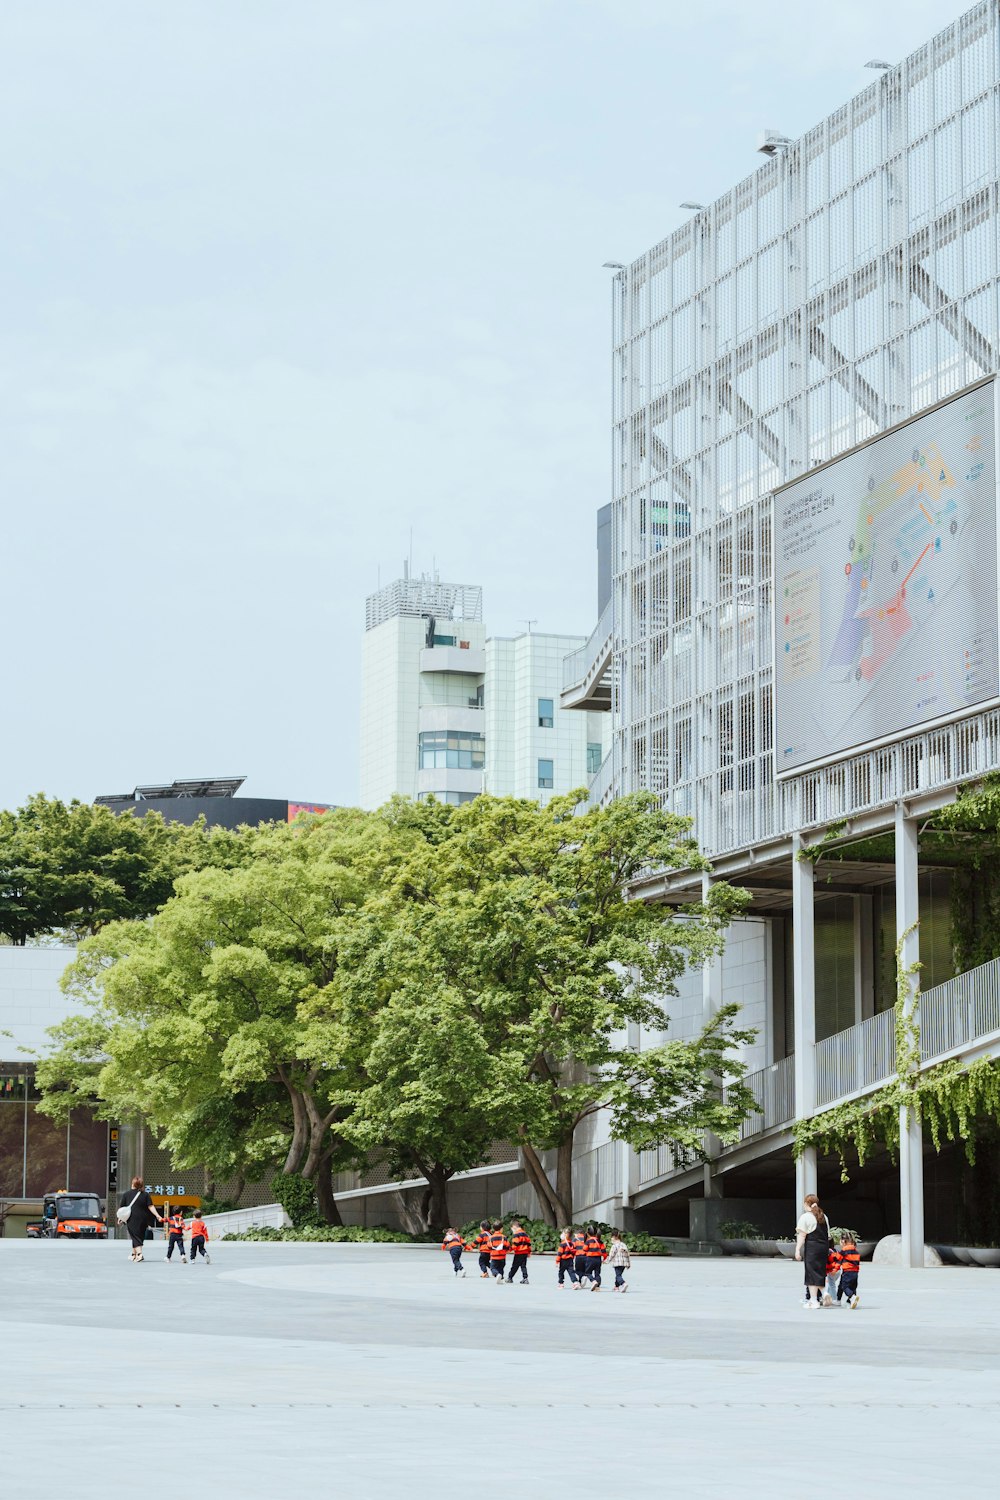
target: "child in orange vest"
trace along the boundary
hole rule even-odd
[[[171,1259],[175,1246],[179,1249],[181,1262],[187,1264],[184,1239],[185,1225],[183,1209],[178,1209],[169,1215],[167,1222],[168,1242],[167,1261]]]
[[[209,1238],[207,1226],[202,1218],[200,1210],[196,1210],[190,1225],[191,1242],[190,1247],[190,1253],[191,1263],[195,1262],[199,1254],[203,1257],[206,1263],[210,1263],[210,1257],[207,1252],[206,1248]]]
[[[490,1260],[490,1272],[500,1285],[505,1284],[506,1257],[510,1249],[510,1245],[506,1238],[502,1223],[498,1221],[494,1221],[491,1237]]]
[[[480,1233],[468,1248],[478,1250],[478,1260],[481,1279],[488,1279],[490,1274],[490,1256],[492,1227],[489,1220],[482,1220],[480,1226]]]
[[[509,1282],[513,1283],[516,1271],[520,1270],[522,1278],[522,1284],[528,1284],[527,1260],[531,1253],[532,1247],[530,1238],[519,1221],[513,1220],[511,1226],[511,1244],[513,1252],[513,1258],[509,1275]]]
[[[587,1273],[591,1282],[591,1290],[595,1292],[601,1290],[601,1269],[603,1261],[607,1258],[607,1250],[597,1231],[596,1225],[592,1224],[587,1229],[585,1240],[585,1250],[587,1269]]]
[[[828,1253],[826,1268],[826,1284],[821,1306],[832,1307],[833,1297],[838,1291],[837,1284],[841,1269],[841,1256],[840,1251],[835,1244],[831,1241]]]
[[[568,1273],[570,1282],[575,1290],[580,1289],[580,1285],[574,1265],[575,1257],[575,1249],[572,1238],[572,1230],[567,1226],[560,1232],[560,1242],[556,1252],[556,1262],[558,1277],[557,1285],[562,1288],[565,1284],[565,1277]]]
[[[466,1247],[460,1234],[454,1227],[449,1227],[445,1234],[441,1248],[450,1253],[455,1275],[464,1278],[466,1273],[462,1266],[461,1256],[463,1251]]]
[[[842,1297],[846,1297],[848,1306],[855,1310],[859,1305],[858,1282],[860,1266],[860,1255],[856,1242],[852,1236],[848,1234],[842,1239],[840,1249],[841,1274],[837,1294],[838,1306]]]

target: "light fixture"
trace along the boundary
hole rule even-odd
[[[886,61],[877,59],[872,59],[864,65],[866,69],[881,70],[891,70],[892,64]]]
[[[758,134],[756,150],[772,157],[791,146],[793,143],[790,138],[774,130],[764,130]]]
[[[603,263],[603,268],[622,270],[627,269],[623,263],[608,261]]]
[[[701,211],[705,209],[706,205],[697,202],[689,201],[685,201],[678,206],[682,209],[696,211]]]

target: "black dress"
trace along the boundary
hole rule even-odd
[[[814,1230],[806,1234],[803,1251],[804,1269],[804,1280],[806,1287],[824,1287],[826,1280],[826,1269],[830,1246],[829,1225],[825,1217]]]
[[[131,1189],[121,1196],[121,1206],[131,1206],[131,1211],[125,1224],[134,1249],[142,1250],[144,1243],[147,1229],[153,1221],[150,1194],[144,1190],[138,1192],[138,1197],[135,1189]]]

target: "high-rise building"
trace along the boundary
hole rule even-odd
[[[792,1187],[791,1122],[870,1092],[894,1073],[895,946],[934,991],[938,1031],[925,1019],[922,1058],[1000,1054],[1000,1014],[968,1009],[955,988],[948,932],[951,875],[920,848],[921,822],[999,764],[994,388],[975,384],[998,373],[1000,11],[986,0],[897,65],[875,64],[869,86],[798,140],[767,131],[759,169],[613,277],[614,471],[611,602],[586,647],[566,664],[563,705],[610,704],[613,747],[591,789],[595,801],[644,787],[686,816],[716,872],[746,887],[753,900],[720,965],[687,978],[673,1006],[675,1033],[692,1034],[723,1000],[739,999],[759,1033],[746,1058],[762,1110],[706,1181],[674,1164],[666,1149],[632,1160],[595,1127],[583,1146],[608,1158],[583,1180],[616,1181],[619,1205],[665,1209],[686,1204],[703,1227],[706,1195],[780,1199]],[[882,1192],[880,1229],[902,1228],[905,1258],[920,1263],[924,1233],[920,1128],[904,1127],[899,1191]],[[677,872],[647,882],[647,899],[682,901],[700,893],[702,876]],[[807,1149],[794,1168],[798,1194],[817,1183],[844,1194],[836,1172]],[[816,845],[835,855],[815,877]]]
[[[583,643],[581,637],[528,631],[515,637],[489,637],[482,619],[482,593],[480,587],[446,584],[435,578],[403,576],[368,598],[363,653],[361,729],[361,805],[375,808],[394,794],[459,804],[485,791],[542,801],[584,785],[603,759],[607,717],[566,712],[560,705],[564,657]]]

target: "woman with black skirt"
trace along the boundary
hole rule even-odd
[[[126,1224],[132,1247],[131,1258],[133,1262],[143,1261],[143,1248],[147,1231],[154,1219],[162,1224],[163,1220],[153,1204],[149,1193],[145,1190],[142,1178],[136,1175],[132,1180],[130,1191],[122,1194],[121,1205],[130,1209]]]
[[[805,1303],[806,1308],[820,1307],[826,1280],[826,1269],[830,1245],[829,1224],[815,1194],[807,1194],[804,1201],[804,1211],[796,1227],[796,1239],[795,1260],[804,1261]]]

